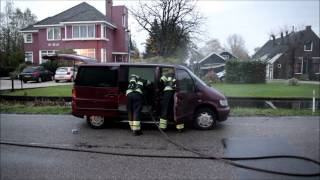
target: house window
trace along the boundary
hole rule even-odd
[[[31,62],[32,64],[33,60],[33,52],[25,52],[25,62]]]
[[[277,64],[277,66],[280,70],[281,67],[281,64]]]
[[[106,38],[107,38],[107,27],[105,26],[103,26],[103,36],[101,37]]]
[[[224,59],[229,59],[229,55],[223,55]]]
[[[312,51],[313,45],[312,41],[307,41],[304,46],[304,51]]]
[[[75,52],[79,55],[89,57],[95,59],[95,49],[74,49]]]
[[[44,63],[48,61],[47,59],[42,59],[43,56],[48,55],[46,56],[55,55],[56,51],[52,50],[46,51],[48,50],[43,50],[41,51],[40,52],[40,62],[39,60],[40,64]]]
[[[72,36],[74,38],[94,38],[95,36],[95,26],[94,24],[92,25],[80,25],[72,26],[72,33],[73,31]]]
[[[102,48],[101,51],[101,62],[107,62],[106,55],[106,49]]]
[[[303,70],[303,58],[299,58],[295,64],[294,69],[296,74],[302,74]]]
[[[23,35],[24,41],[24,43],[32,43],[33,41],[33,37],[31,33],[28,33]]]
[[[127,18],[126,14],[123,14],[122,17],[122,23],[123,27],[126,27],[127,25]]]
[[[60,27],[50,27],[52,28],[47,28],[47,40],[60,40],[61,38],[61,32]]]
[[[313,65],[312,63],[313,68],[313,72],[316,74],[320,74],[320,57],[314,57],[312,58],[313,60]]]

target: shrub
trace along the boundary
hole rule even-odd
[[[41,64],[41,66],[42,66],[46,69],[53,73],[55,73],[56,70],[59,66],[58,61],[48,61]]]
[[[294,78],[292,78],[288,80],[288,85],[290,86],[294,86],[298,85],[298,79]]]
[[[226,82],[229,83],[265,83],[266,81],[266,63],[259,61],[253,61],[245,60],[247,61],[235,60],[231,60],[226,62]]]
[[[220,82],[219,78],[218,77],[213,71],[209,71],[204,77],[203,80],[207,83],[205,84],[211,85],[211,84]]]

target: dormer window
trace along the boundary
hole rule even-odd
[[[27,33],[23,35],[24,41],[24,43],[32,43],[33,41],[32,33]]]
[[[312,51],[313,45],[312,41],[307,41],[304,46],[304,51]]]
[[[61,36],[60,27],[50,27],[52,28],[47,28],[47,40],[52,40],[50,41],[55,40],[60,40],[61,38]]]

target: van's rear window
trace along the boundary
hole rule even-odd
[[[85,86],[104,87],[116,87],[117,85],[118,68],[114,67],[81,67],[79,70],[75,83],[75,85],[81,86]]]

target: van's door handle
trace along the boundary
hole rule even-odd
[[[116,96],[114,95],[106,95],[103,97],[110,98],[114,98]]]

